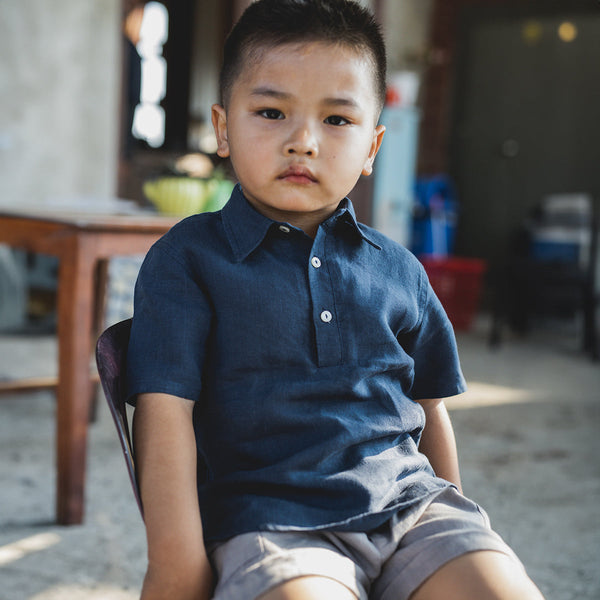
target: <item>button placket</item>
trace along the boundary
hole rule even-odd
[[[321,367],[331,366],[341,364],[342,354],[340,333],[336,322],[337,318],[333,285],[329,270],[326,266],[327,255],[325,248],[328,242],[327,234],[321,227],[314,241],[308,264],[308,274],[311,296],[313,304],[313,316],[315,328],[317,359],[317,364]]]
[[[320,318],[323,323],[328,323],[332,321],[333,317],[332,313],[328,310],[323,310],[320,314]],[[322,264],[320,258],[314,254],[311,259],[311,264],[315,269],[319,269]]]
[[[331,323],[333,316],[330,311],[326,310],[322,310],[319,316],[324,323]],[[317,256],[313,256],[310,260],[310,264],[316,269],[321,269],[321,259]]]

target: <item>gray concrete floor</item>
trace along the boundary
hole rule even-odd
[[[600,420],[600,366],[578,352],[572,328],[559,335],[542,332],[523,340],[509,336],[500,349],[492,351],[486,345],[486,327],[483,321],[472,332],[459,334],[459,348],[470,391],[449,403],[457,437],[465,492],[485,507],[497,531],[510,543],[549,600],[597,600],[600,596],[600,480],[598,427]],[[145,564],[144,529],[133,498],[109,413],[101,401],[98,421],[91,427],[89,444],[86,519],[82,526],[62,527],[54,525],[54,399],[50,391],[0,397],[0,600],[131,600],[138,597]],[[55,350],[52,338],[13,338],[0,336],[0,375],[41,375],[54,369]]]

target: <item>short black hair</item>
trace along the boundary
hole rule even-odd
[[[229,101],[232,86],[252,52],[259,49],[301,42],[326,42],[343,45],[366,54],[373,64],[375,91],[379,110],[384,106],[386,90],[386,49],[381,30],[372,13],[354,0],[255,0],[244,12],[226,39],[220,79],[221,102],[225,104]]]

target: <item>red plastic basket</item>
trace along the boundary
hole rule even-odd
[[[448,258],[439,258],[421,257],[420,259],[426,271],[433,289],[438,297],[455,329],[460,330],[468,330],[471,326],[478,309],[481,293],[483,277],[486,270],[486,262],[478,259],[452,257]]]

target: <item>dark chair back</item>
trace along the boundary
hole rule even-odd
[[[134,493],[140,512],[143,517],[143,509],[136,476],[134,455],[126,405],[126,367],[127,351],[131,326],[131,318],[111,326],[102,333],[97,342],[96,349],[96,360],[100,378],[106,399],[115,424]]]

